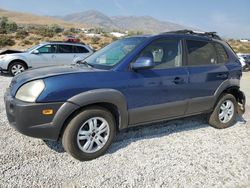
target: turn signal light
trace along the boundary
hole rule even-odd
[[[42,109],[42,114],[45,115],[52,115],[54,113],[53,109],[44,109],[43,111]]]

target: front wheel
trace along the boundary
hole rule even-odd
[[[20,62],[15,62],[11,64],[8,71],[10,72],[8,73],[12,76],[15,76],[21,73],[27,69],[26,65],[24,63]]]
[[[91,160],[103,155],[111,144],[115,136],[116,132],[114,117],[110,112],[103,108],[99,107],[92,107],[85,109],[74,117],[69,123],[66,128],[63,135],[62,139],[62,143],[65,150],[75,158],[81,161]]]
[[[214,127],[220,129],[226,128],[232,126],[235,122],[237,111],[237,102],[234,96],[230,94],[224,94],[220,99],[217,104],[214,110],[210,116],[209,119],[209,124]]]

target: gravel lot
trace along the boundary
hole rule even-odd
[[[208,125],[203,117],[194,117],[171,121],[142,128],[131,129],[118,135],[116,142],[112,145],[107,154],[95,160],[88,162],[79,162],[74,159],[64,152],[60,144],[49,141],[45,142],[41,140],[23,136],[9,126],[5,114],[3,99],[4,92],[11,79],[10,77],[0,76],[0,183],[0,187],[93,187],[213,187],[250,187],[250,103],[248,103],[248,109],[244,117],[247,122],[246,124],[239,122],[235,125],[227,129],[219,130],[212,128]],[[250,72],[244,74],[242,82],[242,88],[250,99]]]

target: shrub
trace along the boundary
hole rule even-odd
[[[17,25],[15,22],[10,22],[7,17],[1,17],[0,20],[0,34],[3,34],[12,33],[16,31],[17,31],[18,26]]]
[[[25,45],[32,45],[34,43],[29,40],[24,40],[23,43]]]
[[[54,32],[51,28],[47,27],[41,27],[38,32],[39,34],[40,35],[44,37],[53,37],[55,33]]]
[[[64,31],[64,29],[58,25],[57,24],[53,24],[55,25],[50,26],[50,29],[55,33],[60,33]]]
[[[94,44],[98,44],[98,43],[100,39],[99,37],[95,36],[91,38],[91,43]]]
[[[15,41],[12,39],[13,38],[7,35],[0,35],[0,47],[11,46],[15,45]]]
[[[22,29],[23,30],[18,30],[16,33],[16,38],[18,39],[22,39],[26,38],[29,34],[27,31]]]

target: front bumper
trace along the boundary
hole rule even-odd
[[[4,73],[8,71],[7,70],[2,68],[1,66],[0,69],[0,73]]]
[[[53,140],[57,140],[64,122],[71,112],[78,108],[76,105],[69,103],[31,103],[23,102],[12,97],[10,94],[9,90],[7,90],[4,97],[5,105],[6,109],[6,113],[11,126],[21,133],[28,136],[45,139]],[[53,115],[43,115],[41,111],[45,109],[53,109],[54,112]]]

